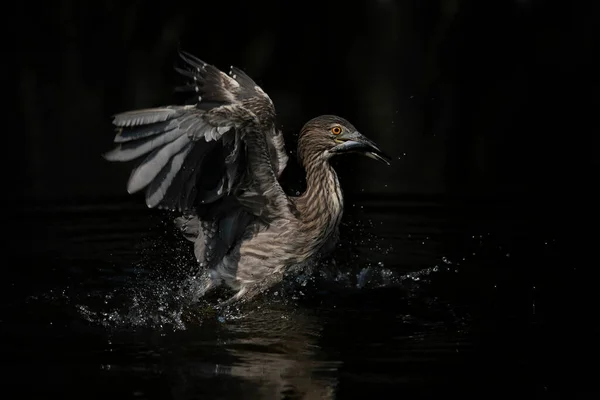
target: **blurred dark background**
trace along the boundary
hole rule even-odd
[[[184,80],[173,69],[180,48],[226,71],[232,64],[245,70],[273,99],[291,151],[295,149],[296,133],[307,120],[319,114],[334,113],[348,118],[365,134],[378,142],[395,160],[389,169],[366,158],[341,160],[339,171],[345,191],[350,194],[478,196],[513,198],[542,198],[560,203],[583,200],[596,190],[598,164],[593,101],[595,71],[592,67],[594,3],[554,2],[539,0],[442,0],[325,2],[316,3],[267,1],[255,2],[178,1],[156,3],[114,0],[83,2],[64,0],[36,4],[20,3],[9,16],[9,52],[4,54],[10,88],[4,99],[15,107],[8,121],[15,126],[4,132],[9,141],[3,157],[10,167],[5,177],[15,190],[4,201],[73,201],[127,196],[125,186],[132,164],[109,164],[100,155],[112,147],[111,115],[124,110],[182,102],[172,90]],[[287,179],[293,187],[302,175],[292,162]]]
[[[2,227],[9,240],[3,240],[0,304],[0,348],[8,386],[24,391],[110,397],[159,390],[219,391],[223,386],[234,390],[245,378],[213,379],[213,373],[239,355],[242,365],[264,369],[270,363],[278,380],[282,370],[279,360],[310,372],[319,357],[337,362],[340,399],[361,393],[373,397],[388,390],[412,388],[419,393],[478,393],[475,399],[501,393],[549,394],[597,392],[596,370],[587,366],[599,353],[597,268],[598,150],[595,52],[598,2],[533,0],[374,0],[302,2],[268,1],[56,1],[12,3],[5,8],[4,98]],[[108,163],[101,155],[113,147],[112,114],[128,110],[184,102],[173,90],[185,80],[174,71],[180,48],[226,71],[232,64],[246,71],[274,100],[289,149],[295,153],[297,133],[306,121],[320,114],[337,114],[350,120],[362,133],[379,143],[394,160],[390,168],[365,157],[349,156],[336,161],[346,201],[341,248],[336,256],[349,282],[338,295],[306,296],[308,305],[289,326],[276,307],[274,328],[266,306],[244,323],[246,332],[226,331],[233,325],[190,324],[190,333],[165,334],[147,322],[164,322],[171,312],[196,308],[170,293],[196,266],[192,252],[164,214],[147,211],[142,195],[128,196],[125,185],[134,163]],[[292,193],[302,188],[303,172],[292,157],[284,175],[285,185]],[[394,281],[380,291],[355,289],[365,272]],[[302,357],[311,352],[294,346],[295,342],[319,349],[305,365]],[[128,335],[127,323],[150,329],[133,338]],[[124,331],[104,328],[116,315]],[[292,346],[272,345],[273,331]],[[245,351],[234,343],[238,339],[252,339]],[[337,280],[318,279],[325,286]]]

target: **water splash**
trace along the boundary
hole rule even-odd
[[[184,313],[187,306],[191,305],[188,298],[183,297],[169,286],[169,282],[139,280],[141,281],[131,281],[128,286],[117,291],[104,294],[96,293],[97,298],[88,299],[85,303],[79,302],[75,306],[88,322],[102,325],[108,328],[128,328],[145,327],[161,329],[185,329]],[[103,304],[98,304],[97,300],[101,300]]]
[[[182,277],[167,273],[163,269],[149,265],[139,265],[132,268],[133,274],[127,277],[119,276],[120,285],[115,285],[115,279],[106,282],[100,287],[85,291],[72,287],[51,290],[37,299],[53,303],[62,308],[66,302],[69,307],[74,307],[79,316],[88,323],[111,330],[146,329],[165,331],[186,330],[192,326],[197,326],[207,323],[226,323],[243,318],[247,313],[252,311],[253,305],[238,306],[234,304],[221,308],[216,305],[232,293],[224,292],[222,297],[215,296],[205,299],[201,296],[202,278],[194,275]],[[319,291],[332,289],[343,290],[367,290],[395,286],[407,288],[407,284],[411,285],[424,283],[425,279],[443,268],[437,265],[406,273],[401,273],[385,266],[382,261],[361,267],[355,264],[338,265],[334,263],[317,265],[314,269],[299,271],[286,277],[285,288],[275,288],[265,293],[261,302],[273,304],[277,302],[287,302],[309,297]],[[190,265],[180,265],[183,270]],[[444,264],[447,269],[452,266]]]
[[[166,231],[164,235],[150,239],[142,248],[134,250],[140,256],[140,261],[104,272],[91,287],[85,284],[77,290],[70,288],[48,292],[46,298],[54,301],[61,300],[75,308],[80,317],[89,323],[112,329],[147,328],[161,330],[183,330],[209,321],[220,323],[242,318],[250,307],[243,311],[235,305],[223,308],[216,307],[219,301],[229,297],[230,293],[224,293],[222,298],[211,296],[209,300],[202,297],[202,277],[195,275],[197,265],[188,242]],[[388,258],[399,259],[390,243],[371,232],[375,222],[371,219],[365,218],[346,226],[353,234],[340,245],[333,261],[324,262],[310,269],[295,272],[286,277],[285,290],[275,289],[265,294],[266,301],[271,303],[308,297],[322,289],[365,290],[389,287],[411,287],[422,284],[437,271],[455,268],[457,264],[445,258],[435,264],[407,272],[406,267],[395,264],[385,265]]]

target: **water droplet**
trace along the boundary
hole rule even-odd
[[[506,257],[510,257],[510,253],[506,253]]]

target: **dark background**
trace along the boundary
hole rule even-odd
[[[128,110],[183,102],[172,90],[185,80],[174,71],[180,48],[222,69],[234,65],[246,71],[274,100],[289,149],[295,152],[297,133],[306,121],[320,114],[337,114],[350,120],[361,132],[381,145],[394,161],[389,167],[364,157],[350,156],[335,161],[346,199],[341,248],[336,256],[350,283],[334,295],[306,296],[309,307],[278,310],[276,302],[242,323],[245,338],[265,343],[264,354],[251,348],[241,354],[255,356],[241,365],[282,369],[271,356],[282,348],[270,345],[273,332],[281,332],[281,343],[293,343],[280,360],[295,361],[302,352],[292,345],[315,342],[325,359],[339,361],[340,398],[414,389],[418,396],[433,392],[463,398],[469,391],[484,399],[500,393],[569,394],[597,392],[595,360],[598,353],[597,227],[598,145],[596,109],[597,70],[592,64],[596,47],[597,2],[526,0],[381,0],[332,2],[234,1],[82,1],[16,2],[4,8],[6,34],[3,50],[4,100],[2,216],[4,272],[0,279],[0,352],[8,387],[23,392],[90,394],[105,397],[171,388],[174,375],[183,389],[221,390],[211,373],[217,365],[232,365],[230,340],[240,336],[230,324],[190,324],[190,331],[170,333],[160,323],[170,310],[197,309],[197,305],[169,295],[173,275],[187,277],[196,265],[188,243],[173,229],[170,217],[146,209],[142,195],[128,196],[125,185],[134,163],[111,164],[100,156],[113,147],[112,114]],[[367,270],[382,274],[383,262],[400,281],[381,290],[354,290],[354,276]],[[302,188],[302,172],[292,156],[283,179],[291,193]],[[140,336],[131,336],[125,325],[105,329],[104,309],[137,328]],[[275,327],[260,314],[273,308],[277,322],[286,314],[294,324]],[[222,382],[230,389],[244,380],[233,377]],[[327,287],[338,279],[316,281]],[[197,342],[207,334],[207,345]]]
[[[125,186],[132,164],[109,164],[100,155],[112,147],[111,115],[126,110],[181,102],[172,89],[184,81],[173,69],[180,48],[226,71],[232,64],[245,70],[274,100],[290,151],[295,149],[295,135],[307,120],[319,114],[338,114],[349,119],[359,130],[379,143],[395,160],[390,169],[365,158],[342,160],[339,174],[347,194],[482,196],[518,199],[542,199],[542,203],[573,201],[577,204],[595,191],[598,163],[594,116],[593,24],[595,3],[518,0],[510,1],[450,0],[323,2],[316,3],[264,1],[252,2],[181,1],[154,3],[139,1],[103,1],[81,2],[64,0],[37,4],[21,3],[9,16],[9,53],[5,53],[10,89],[7,101],[16,107],[10,114],[4,155],[11,192],[4,201],[74,201],[126,196]],[[295,186],[301,176],[291,159],[287,185]]]

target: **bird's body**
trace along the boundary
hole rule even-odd
[[[175,222],[186,238],[193,242],[195,255],[202,268],[209,272],[204,291],[224,282],[237,293],[232,299],[249,298],[279,281],[287,269],[309,263],[329,253],[337,240],[339,226],[343,212],[343,198],[337,175],[328,160],[337,153],[358,151],[384,161],[383,155],[376,145],[358,133],[349,122],[339,117],[326,115],[310,120],[300,132],[298,154],[306,172],[307,190],[299,197],[287,196],[278,181],[288,161],[282,133],[275,126],[275,109],[268,95],[243,72],[233,67],[229,75],[183,52],[182,57],[190,69],[178,71],[192,79],[185,88],[196,93],[195,104],[131,111],[116,115],[113,122],[117,127],[116,148],[104,156],[111,161],[127,161],[147,155],[129,178],[128,191],[132,193],[145,189],[147,206],[176,210],[182,213]]]

